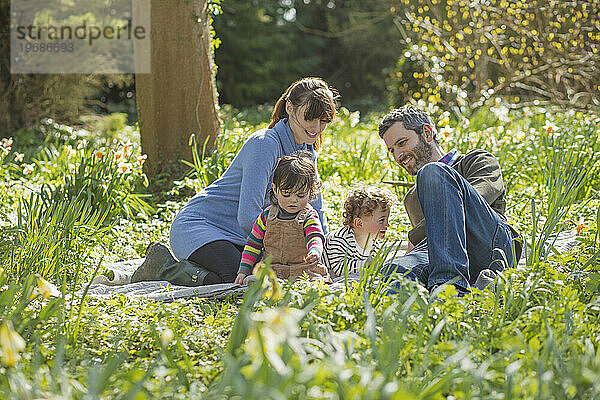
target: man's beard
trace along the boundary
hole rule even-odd
[[[418,143],[412,151],[414,155],[414,165],[411,169],[407,169],[408,173],[413,176],[425,165],[431,161],[433,150],[429,143],[428,144],[420,133]]]

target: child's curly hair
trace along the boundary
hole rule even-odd
[[[344,226],[352,226],[353,220],[358,217],[372,215],[375,210],[380,207],[384,210],[390,209],[396,200],[396,196],[387,189],[373,186],[364,186],[353,188],[347,197],[344,204],[343,221]]]

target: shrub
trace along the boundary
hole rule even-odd
[[[435,103],[441,102],[447,107],[451,105],[464,106],[468,104],[476,107],[497,95],[510,96],[584,108],[600,104],[599,67],[600,36],[595,28],[599,21],[598,6],[588,2],[526,2],[511,0],[495,0],[471,3],[465,0],[417,1],[404,0],[392,9],[397,27],[408,47],[390,76],[390,90],[393,102],[405,102],[409,98],[420,99]]]

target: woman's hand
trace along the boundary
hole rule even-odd
[[[238,274],[234,282],[234,283],[242,285],[244,280],[247,275],[242,273],[238,273]]]
[[[309,251],[307,255],[304,259],[304,260],[307,265],[307,266],[312,267],[317,266],[318,263],[320,259],[320,254],[319,256],[318,251]]]

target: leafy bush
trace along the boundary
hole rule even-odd
[[[56,146],[49,143],[44,147],[32,161],[49,181],[57,183],[51,197],[56,200],[69,199],[88,200],[93,208],[107,213],[107,221],[112,221],[118,216],[133,218],[139,213],[147,213],[152,212],[152,208],[142,199],[147,196],[134,193],[137,185],[147,182],[141,166],[145,161],[145,155],[134,154],[134,144],[117,142],[106,147],[91,143],[74,148],[69,144]]]
[[[530,2],[500,0],[472,3],[463,0],[419,1],[404,0],[390,9],[395,15],[395,23],[407,46],[404,56],[399,59],[397,69],[390,74],[390,89],[394,102],[408,98],[423,99],[431,103],[443,102],[444,106],[479,106],[498,95],[529,99],[584,108],[599,104],[598,67],[600,38],[593,32],[599,17],[596,7],[587,2],[555,2],[539,4]]]
[[[7,265],[13,279],[19,280],[26,276],[37,273],[46,279],[51,279],[59,282],[63,279],[71,285],[78,283],[80,268],[73,269],[74,265],[80,267],[81,263],[78,259],[102,237],[109,227],[103,227],[108,213],[98,210],[94,210],[89,201],[78,199],[58,200],[52,199],[52,195],[46,187],[36,194],[32,194],[29,200],[24,200],[19,204],[17,225],[14,229],[5,231],[3,239],[11,242],[10,251],[6,252],[0,260]]]

